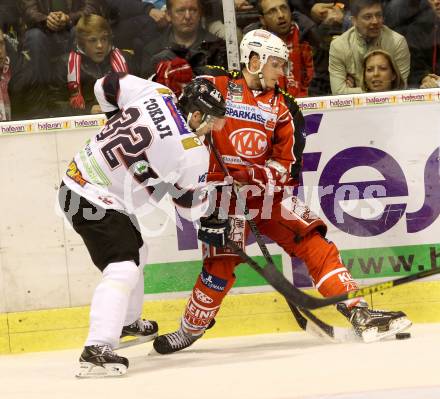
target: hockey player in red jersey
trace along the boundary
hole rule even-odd
[[[186,88],[176,107],[172,92],[165,86],[130,75],[113,72],[95,83],[95,94],[102,109],[109,118],[106,124],[72,160],[63,179],[59,193],[59,200],[62,210],[77,233],[81,235],[93,261],[104,276],[94,292],[90,313],[90,328],[80,360],[79,377],[108,376],[125,374],[129,364],[127,358],[117,355],[113,350],[118,347],[120,336],[141,336],[144,341],[157,336],[158,326],[156,322],[141,319],[144,291],[143,268],[147,262],[147,248],[142,237],[136,216],[155,208],[167,193],[181,215],[190,219],[198,219],[207,212],[208,205],[205,180],[209,162],[209,152],[198,136],[223,125],[226,102],[210,80],[195,79]]]
[[[327,228],[323,221],[298,199],[290,194],[289,189],[296,185],[305,141],[303,132],[304,122],[300,111],[293,98],[279,89],[277,83],[284,73],[288,52],[284,41],[264,30],[254,30],[245,35],[240,45],[241,72],[217,73],[204,77],[212,80],[226,99],[226,124],[221,132],[212,132],[212,139],[235,182],[247,198],[247,204],[261,233],[276,242],[292,257],[298,257],[304,261],[318,291],[324,296],[338,295],[358,288],[350,273],[341,261],[337,246],[325,238]],[[225,203],[219,194],[217,205],[219,212],[207,218],[202,218],[198,235],[203,242],[203,267],[185,309],[179,331],[156,337],[154,347],[158,353],[167,354],[186,348],[202,336],[205,330],[212,326],[222,301],[235,282],[234,268],[243,261],[224,245],[223,231],[216,235],[214,231]],[[348,318],[359,337],[368,332],[370,341],[372,330],[377,332],[374,341],[407,328],[411,323],[403,312],[391,312],[371,310],[363,299],[354,299],[338,305],[338,309]],[[229,238],[244,249],[246,238],[249,232],[242,212],[232,198],[228,210],[230,229]],[[208,179],[220,180],[225,177],[211,150]]]

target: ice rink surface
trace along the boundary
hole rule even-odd
[[[390,340],[373,344],[353,343],[333,344],[303,333],[296,333],[252,336],[235,338],[203,339],[184,351],[168,356],[148,355],[153,345],[149,343],[120,350],[120,354],[129,357],[130,365],[128,375],[119,378],[78,379],[74,377],[81,349],[64,351],[0,356],[0,398],[5,399],[93,399],[97,398],[114,399],[142,398],[149,399],[285,399],[290,398],[313,399],[440,399],[440,325],[414,325],[410,330],[413,338],[406,340]]]

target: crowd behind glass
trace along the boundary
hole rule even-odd
[[[153,77],[179,94],[183,86],[196,75],[201,67],[208,64],[228,68],[221,0],[0,0],[0,121],[101,113],[93,94],[94,82],[111,70],[130,73],[145,78]],[[440,0],[356,0],[337,2],[317,2],[306,0],[235,0],[238,41],[246,31],[261,27],[273,32],[285,41],[289,50],[289,61],[285,76],[278,84],[296,98],[303,97],[440,87],[440,55],[439,42]]]

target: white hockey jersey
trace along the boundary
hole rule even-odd
[[[208,150],[198,137],[189,129],[173,101],[173,93],[165,86],[127,74],[112,73],[98,80],[95,85],[95,94],[103,112],[119,111],[109,119],[100,132],[90,139],[70,163],[63,180],[68,187],[91,202],[107,209],[114,209],[140,215],[149,213],[166,194],[170,195],[180,214],[187,219],[196,220],[206,212],[208,205],[207,198],[200,189],[205,185],[209,162]]]

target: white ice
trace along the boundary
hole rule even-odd
[[[74,377],[81,348],[63,351],[0,356],[0,399],[126,399],[130,398],[155,399],[285,399],[289,398],[322,399],[440,399],[440,325],[414,325],[410,330],[413,336],[407,340],[389,340],[373,344],[353,343],[333,344],[303,333],[279,334],[217,339],[202,339],[186,350],[172,355],[147,355],[153,346],[149,343],[120,350],[120,354],[128,357],[131,363],[127,376],[112,378],[90,379],[78,379]]]

